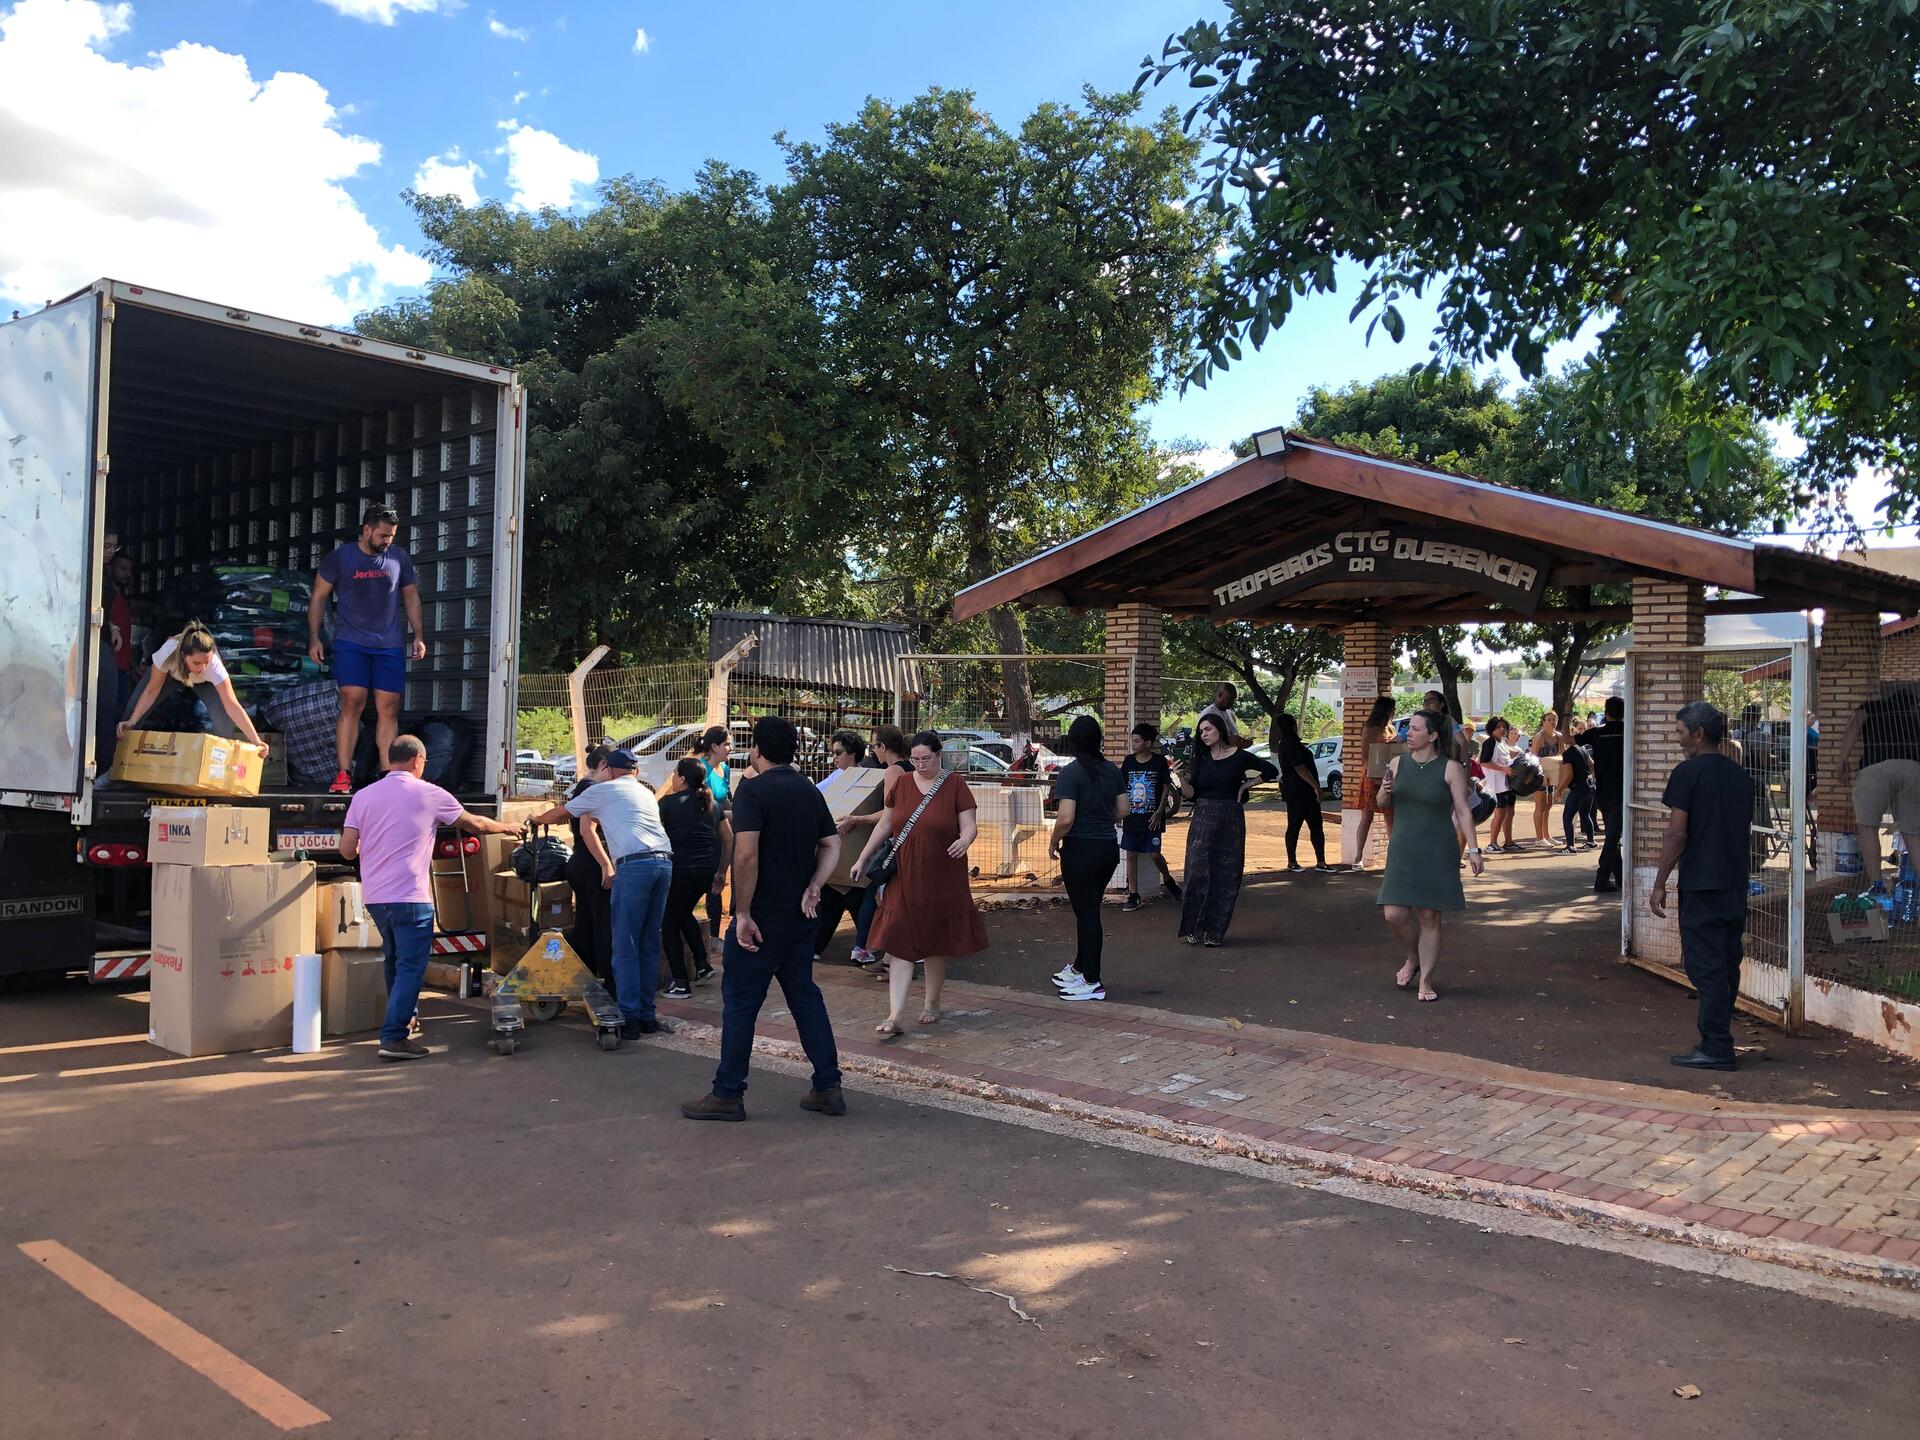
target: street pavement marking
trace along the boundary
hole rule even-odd
[[[283,1431],[327,1422],[330,1417],[229,1351],[126,1286],[58,1242],[45,1240],[19,1244],[20,1251],[46,1268],[85,1297]]]
[[[142,1032],[125,1035],[50,1042],[0,1048],[0,1057],[38,1053],[61,1050],[119,1045],[146,1041],[147,1035]]]

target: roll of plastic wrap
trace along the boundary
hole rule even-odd
[[[320,954],[295,954],[294,958],[294,992],[292,1048],[297,1053],[315,1053],[321,1049],[322,1021],[322,987],[323,963]]]

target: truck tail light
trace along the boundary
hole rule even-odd
[[[100,843],[87,847],[86,859],[89,864],[107,867],[127,867],[146,865],[147,859],[144,844]]]

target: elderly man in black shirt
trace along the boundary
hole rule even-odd
[[[1667,916],[1668,880],[1678,866],[1680,898],[1678,920],[1685,972],[1697,991],[1699,1043],[1691,1052],[1671,1057],[1674,1065],[1697,1069],[1733,1070],[1736,1066],[1731,1024],[1738,987],[1749,892],[1749,836],[1755,784],[1742,766],[1719,751],[1727,729],[1723,712],[1703,701],[1693,701],[1676,713],[1676,729],[1687,758],[1671,772],[1663,798],[1670,815],[1649,906],[1655,917]]]

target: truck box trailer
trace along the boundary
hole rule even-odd
[[[38,312],[0,326],[0,976],[85,969],[100,978],[129,978],[143,971],[149,897],[144,850],[152,795],[108,780],[96,736],[118,698],[105,636],[104,537],[111,532],[134,561],[136,607],[181,574],[241,565],[311,572],[330,549],[357,536],[364,507],[383,501],[401,514],[398,542],[416,563],[426,631],[427,659],[409,665],[402,730],[428,717],[457,717],[475,740],[462,769],[447,782],[473,810],[494,810],[513,790],[526,398],[512,371],[105,279]],[[277,848],[323,851],[336,844],[347,800],[310,781],[268,784],[252,803],[269,809]]]

